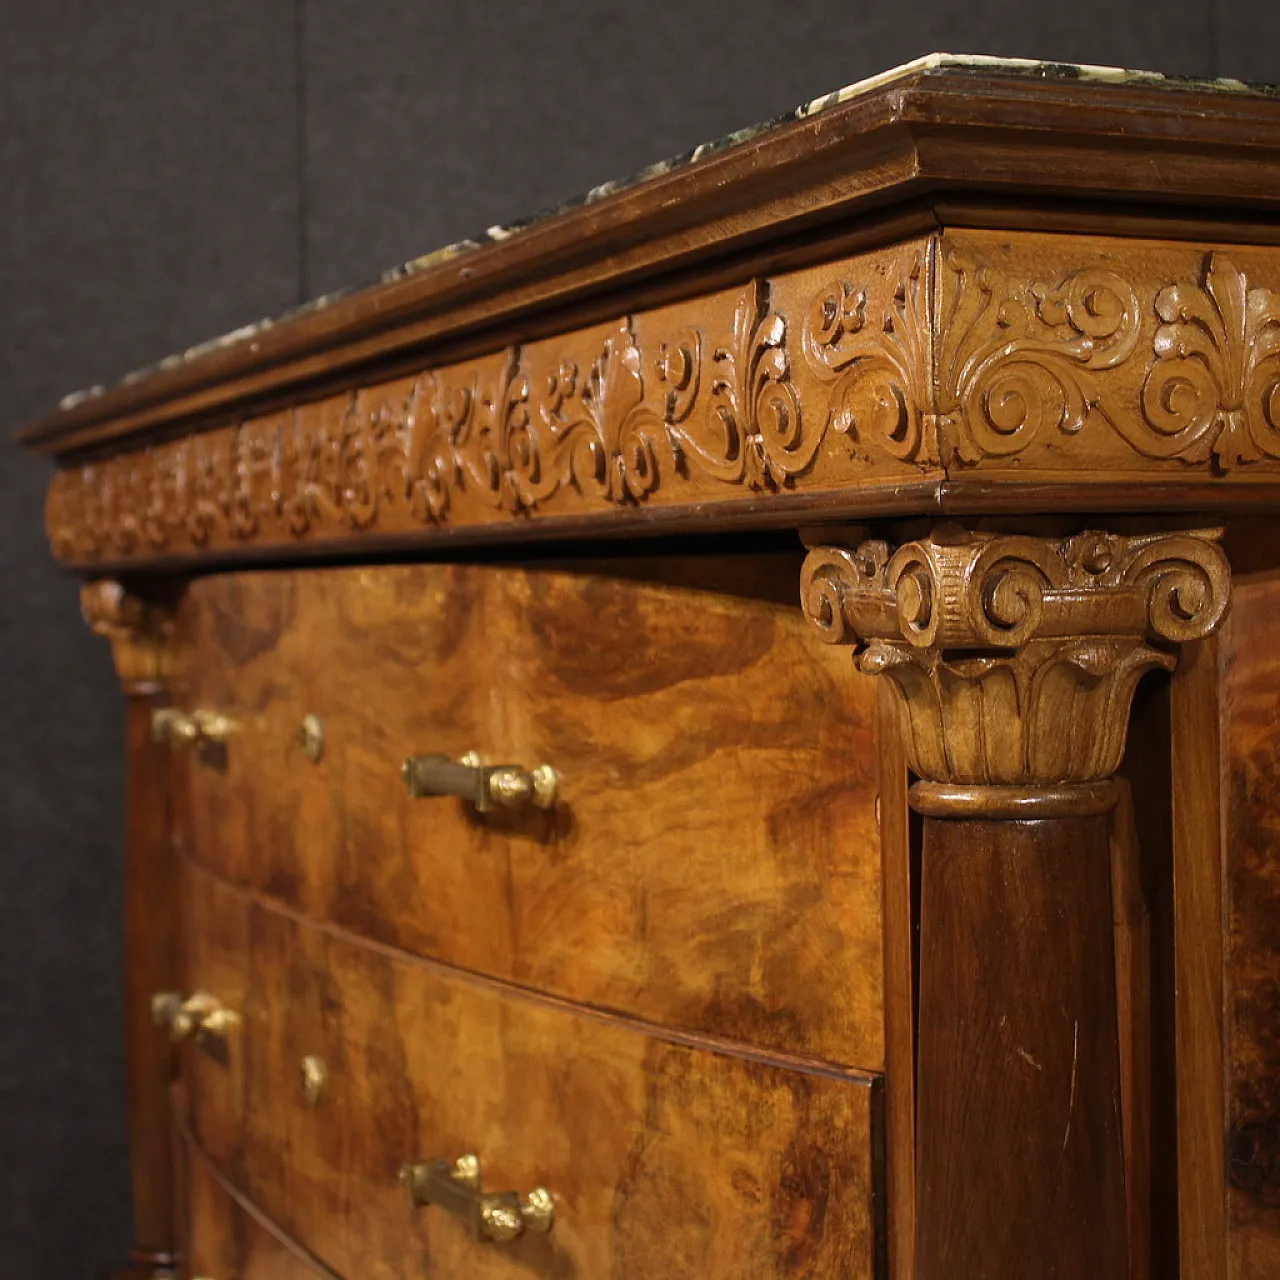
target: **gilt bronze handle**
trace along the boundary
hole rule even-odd
[[[410,795],[414,797],[456,796],[470,801],[481,814],[498,807],[515,809],[530,805],[547,810],[554,805],[558,780],[555,770],[545,763],[531,770],[515,765],[485,766],[476,753],[470,752],[457,761],[440,754],[406,757],[401,772]]]
[[[183,746],[199,746],[204,744],[224,742],[239,726],[235,720],[223,713],[202,709],[196,709],[189,712],[173,707],[167,707],[154,710],[151,719],[152,740]]]
[[[239,1023],[239,1015],[224,1006],[211,993],[197,992],[184,999],[178,992],[161,992],[153,995],[151,1005],[153,1019],[157,1025],[167,1026],[174,1041],[181,1041],[198,1032],[221,1037]]]
[[[407,1189],[412,1207],[434,1205],[464,1219],[477,1241],[502,1243],[514,1240],[528,1231],[543,1234],[552,1231],[555,1213],[553,1197],[547,1189],[539,1187],[524,1195],[514,1192],[486,1193],[481,1190],[479,1158],[468,1153],[454,1162],[439,1160],[407,1165],[401,1169],[400,1179]]]

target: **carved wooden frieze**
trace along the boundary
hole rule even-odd
[[[1094,237],[950,232],[818,267],[747,280],[707,296],[344,392],[58,472],[46,513],[55,554],[80,566],[286,547],[300,543],[581,517],[702,515],[710,502],[785,509],[793,494],[853,510],[917,512],[969,478],[1068,481],[1074,486],[1160,478],[1232,486],[1280,482],[1280,294],[1280,251]]]
[[[927,245],[920,241],[861,260],[857,287],[831,284],[829,268],[758,280],[697,300],[369,387],[58,473],[48,500],[49,531],[57,556],[76,562],[199,552],[222,547],[552,516],[837,487],[851,477],[918,478],[937,461],[931,438],[922,431],[928,322],[924,310]]]
[[[1120,766],[1131,698],[1143,673],[1173,666],[1178,644],[1210,634],[1220,624],[1228,602],[1231,573],[1212,533],[1123,536],[1094,531],[1063,539],[996,535],[943,526],[924,538],[893,549],[878,540],[850,549],[830,545],[811,550],[804,565],[801,596],[807,618],[825,642],[855,646],[860,670],[888,675],[900,693],[912,768],[921,777],[939,782],[990,785],[1053,784],[1107,779]]]

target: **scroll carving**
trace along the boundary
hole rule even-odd
[[[131,594],[117,581],[98,580],[84,585],[81,590],[81,609],[83,618],[92,631],[110,642],[117,675],[127,692],[147,692],[168,682],[171,672],[173,614],[167,608]]]
[[[731,339],[714,350],[710,371],[711,422],[714,433],[710,440],[701,440],[682,423],[674,427],[675,440],[696,465],[721,481],[746,484],[754,488],[778,488],[806,469],[813,460],[822,436],[822,429],[804,433],[799,398],[791,380],[785,319],[767,310],[765,294],[757,281],[739,302],[735,312]]]
[[[932,427],[928,381],[930,328],[926,263],[919,261],[901,278],[892,300],[875,320],[868,316],[868,293],[844,280],[835,281],[813,301],[805,332],[805,351],[813,365],[826,373],[831,382],[829,427],[836,432],[874,442],[900,460],[917,460],[922,454],[927,426]]]
[[[349,390],[273,414],[59,471],[46,509],[50,537],[59,558],[85,566],[362,535],[412,535],[415,531],[683,504],[691,510],[727,498],[775,498],[793,491],[856,496],[867,486],[960,482],[973,473],[1035,473],[1090,486],[1123,471],[1128,477],[1280,479],[1280,296],[1262,282],[1257,250],[1207,251],[1167,245],[1132,258],[1120,241],[1104,254],[1067,236],[1037,238],[1046,260],[1029,269],[1031,243],[993,245],[979,233],[951,233],[827,269],[751,281],[699,300],[392,381]]]
[[[1206,253],[1198,280],[1157,285],[1143,306],[1136,285],[1114,272],[1089,266],[1070,273],[1056,283],[1021,283],[952,249],[943,255],[946,279],[937,327],[939,342],[939,427],[944,442],[962,464],[975,464],[1021,453],[1048,432],[1075,436],[1093,416],[1143,458],[1198,466],[1210,461],[1219,473],[1241,464],[1280,459],[1280,297],[1253,283],[1225,252]],[[1134,358],[1146,322],[1153,325],[1147,363],[1135,404],[1104,375]]]
[[[854,645],[860,670],[888,675],[901,695],[913,770],[928,781],[988,785],[1023,785],[1094,781],[1114,774],[1123,754],[1130,702],[1140,677],[1149,670],[1173,667],[1177,644],[1210,634],[1221,621],[1229,596],[1229,567],[1211,532],[1127,537],[1093,531],[1063,540],[974,533],[944,526],[929,537],[891,550],[884,542],[870,541],[853,550],[825,546],[809,552],[802,574],[802,600],[807,618],[825,642]]]
[[[306,537],[318,530],[377,531],[393,512],[397,523],[448,524],[460,500],[496,519],[562,507],[636,505],[659,491],[698,494],[717,484],[764,492],[786,489],[810,471],[830,431],[831,417],[811,401],[807,410],[794,376],[787,318],[771,305],[768,283],[756,280],[738,294],[727,331],[715,334],[693,327],[674,330],[642,350],[633,318],[624,318],[605,336],[593,361],[532,361],[519,347],[457,370],[428,371],[399,392],[359,389],[320,404],[59,473],[50,493],[48,520],[56,554],[75,563],[206,547],[211,541],[252,542]],[[915,412],[910,449],[885,438],[889,454],[912,457],[919,449],[919,412]],[[913,360],[922,352],[928,328],[918,315]]]
[[[1076,435],[1094,412],[1112,420],[1101,402],[1097,373],[1117,367],[1133,354],[1140,335],[1140,305],[1134,286],[1114,272],[1094,267],[1081,268],[1052,283],[1033,280],[1021,283],[953,248],[942,254],[948,287],[942,291],[938,321],[938,413],[941,438],[963,463],[1018,454],[1047,431]]]

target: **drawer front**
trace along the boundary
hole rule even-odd
[[[183,1076],[190,1084],[186,1107],[208,1153],[225,1169],[238,1169],[243,1129],[246,1057],[242,1048],[247,1024],[261,1013],[253,1007],[250,980],[250,918],[248,902],[222,890],[212,878],[184,871],[182,905],[184,995],[212,996],[236,1021],[218,1034],[198,1030],[181,1042]]]
[[[872,682],[806,631],[797,602],[799,558],[788,553],[746,557],[678,558],[524,568],[488,565],[420,566],[213,577],[194,584],[182,615],[192,703],[232,713],[241,723],[221,760],[191,766],[193,856],[219,873],[362,936],[598,1007],[872,1070],[883,1067],[882,951]],[[458,798],[410,799],[398,771],[405,755],[474,751],[494,763],[552,764],[561,777],[555,809],[480,813]],[[298,725],[309,712],[323,723],[323,756],[313,765],[298,744]]]
[[[875,1275],[875,1127],[879,1104],[877,1079],[734,1056],[714,1047],[659,1040],[624,1022],[350,941],[256,902],[248,905],[251,959],[246,1018],[231,1050],[243,1058],[244,1101],[239,1138],[229,1145],[195,1127],[201,1145],[239,1153],[231,1175],[266,1214],[336,1272],[373,1280],[433,1275],[527,1280],[531,1276],[718,1278],[869,1277]],[[485,1191],[551,1190],[557,1219],[551,1232],[501,1244],[477,1244],[462,1221],[440,1208],[412,1208],[397,1175],[405,1162],[456,1158],[469,1152],[479,1155]],[[215,885],[200,909],[235,914],[246,911],[239,890]],[[308,1096],[300,1069],[305,1058],[324,1064],[320,1089]],[[206,874],[191,870],[187,892]]]
[[[238,1204],[200,1153],[187,1144],[182,1151],[187,1208],[184,1255],[186,1277],[196,1280],[338,1280],[329,1270],[309,1264],[299,1251]]]

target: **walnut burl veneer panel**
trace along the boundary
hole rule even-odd
[[[226,711],[244,724],[228,741],[223,766],[190,762],[191,856],[230,879],[365,937],[600,1007],[873,1071],[883,1067],[883,979],[873,685],[808,631],[794,601],[801,557],[781,553],[530,566],[448,565],[210,577],[192,584],[180,621],[191,704]],[[398,772],[405,755],[472,750],[494,763],[552,764],[562,776],[555,810],[480,814],[458,798],[410,799]],[[313,766],[298,746],[298,727],[308,711],[324,721],[324,758]]]
[[[238,1204],[200,1153],[189,1145],[183,1154],[183,1173],[189,1213],[185,1245],[185,1274],[194,1277],[209,1277],[218,1280],[336,1280],[328,1270],[310,1265],[291,1247]]]
[[[691,301],[659,306],[458,363],[377,379],[257,417],[61,470],[51,485],[46,518],[55,555],[81,567],[322,549],[583,531],[603,522],[614,533],[669,526],[704,527],[729,518],[776,524],[853,514],[1182,508],[1274,500],[1280,492],[1280,248],[1113,236],[956,229],[796,270],[750,278]]]
[[[874,1148],[879,1102],[875,1076],[805,1070],[648,1035],[638,1029],[309,926],[187,864],[188,926],[212,939],[249,932],[249,981],[242,994],[241,1023],[226,1039],[225,1054],[244,1082],[242,1109],[228,1113],[195,1107],[195,1137],[226,1176],[271,1220],[339,1274],[375,1280],[428,1276],[682,1277],[701,1280],[833,1276],[870,1280],[875,1273]],[[412,1208],[396,1176],[403,1162],[478,1154],[485,1190],[527,1192],[542,1184],[556,1197],[554,1232],[504,1245],[477,1245],[463,1224],[436,1208]],[[314,1106],[303,1097],[299,1071],[304,1054],[322,1058],[329,1076]],[[187,1055],[204,1059],[191,1085],[196,1100],[220,1064],[195,1043]],[[208,972],[192,975],[200,983],[217,981],[216,945],[207,943]]]
[[[1236,579],[1229,627],[1225,693],[1228,814],[1225,872],[1226,918],[1226,984],[1227,1158],[1229,1162],[1229,1227],[1232,1280],[1262,1280],[1280,1274],[1280,857],[1280,733],[1275,712],[1280,686],[1280,575],[1270,572]]]

